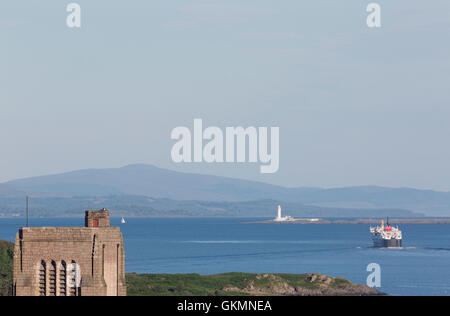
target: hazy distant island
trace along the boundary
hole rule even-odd
[[[184,200],[175,200],[163,198],[154,198],[143,196],[115,195],[111,196],[91,197],[30,197],[30,216],[47,218],[52,217],[77,217],[80,209],[96,209],[105,207],[110,210],[113,217],[232,217],[265,218],[272,218],[277,205],[282,204],[295,217],[347,218],[381,218],[389,216],[408,218],[424,217],[422,214],[406,210],[392,209],[366,209],[360,208],[352,209],[314,206],[293,202],[285,202],[274,200],[262,200],[231,202],[224,202]],[[25,197],[16,198],[0,197],[0,217],[24,217],[26,207]]]
[[[371,186],[329,189],[313,188],[290,188],[258,182],[214,176],[177,172],[163,169],[148,165],[132,165],[121,168],[111,169],[92,169],[75,171],[61,174],[15,180],[0,184],[0,217],[19,217],[24,215],[26,195],[31,197],[30,210],[30,217],[76,217],[80,209],[93,209],[105,207],[111,210],[112,216],[159,217],[187,217],[191,216],[212,217],[273,217],[275,207],[280,203],[290,216],[306,218],[381,218],[385,217],[408,218],[418,218],[438,216],[448,216],[450,211],[450,193],[402,188],[397,189]]]
[[[299,218],[295,218],[288,221],[277,221],[273,219],[269,220],[249,222],[243,222],[243,224],[371,224],[375,225],[380,223],[380,219],[335,219],[333,220],[327,219]],[[391,223],[402,224],[450,224],[450,218],[406,218],[398,219],[390,219]]]
[[[364,285],[354,284],[342,278],[335,278],[319,274],[267,274],[231,273],[203,276],[196,274],[136,274],[132,273],[126,275],[128,296],[256,296],[264,295],[287,296],[376,296],[385,294]],[[13,265],[13,244],[5,241],[0,241],[0,296],[11,296]]]
[[[268,220],[249,222],[245,222],[242,224],[377,224],[380,222],[379,219],[333,219],[335,220],[320,218],[296,218],[292,216],[283,216],[282,211],[281,205],[278,205],[276,217],[272,219]],[[450,224],[450,218],[404,218],[402,219],[391,219],[391,223],[392,222],[400,224]]]

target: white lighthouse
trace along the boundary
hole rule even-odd
[[[282,206],[278,205],[278,208],[277,217],[273,220],[278,222],[287,221],[293,221],[294,219],[293,217],[289,216],[282,217],[282,214],[281,207]]]

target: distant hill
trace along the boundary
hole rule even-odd
[[[148,165],[131,165],[122,168],[112,169],[89,169],[60,174],[16,180],[6,183],[11,187],[38,192],[77,196],[101,196],[117,194],[139,195],[160,198],[168,198],[182,200],[240,201],[245,200],[253,200],[263,198],[287,197],[285,188],[273,185],[243,180],[212,176],[177,172],[163,169]]]
[[[310,190],[307,194],[301,189],[293,189],[296,200],[306,204],[328,207],[357,208],[394,208],[407,209],[426,214],[430,216],[450,216],[450,192],[441,192],[429,190],[422,190],[407,188],[392,188],[372,186],[362,186],[360,187],[352,187],[329,189]]]
[[[16,180],[0,185],[0,197],[6,198],[23,196],[29,194],[38,197],[46,196],[61,197],[91,196],[97,197],[117,195],[141,196],[161,199],[206,201],[221,202],[235,202],[264,200],[268,199],[330,208],[347,209],[395,209],[410,210],[434,216],[450,216],[450,193],[404,188],[388,188],[372,186],[328,189],[314,188],[290,188],[258,182],[222,177],[177,172],[159,168],[149,165],[132,165],[115,169],[89,169],[60,174]]]
[[[241,217],[274,217],[279,204],[283,205],[284,214],[299,217],[349,218],[382,218],[387,216],[404,218],[424,216],[407,210],[395,209],[373,209],[355,208],[349,209],[306,205],[296,202],[284,202],[273,200],[262,200],[235,202],[201,201],[181,201],[169,199],[156,199],[143,196],[115,195],[117,196],[97,197],[35,197],[31,199],[31,217],[79,217],[81,212],[88,209],[108,208],[113,216],[160,217],[200,216]],[[24,198],[0,198],[0,216],[24,216]]]
[[[0,184],[0,197],[22,197],[26,195],[27,194],[24,190],[18,189],[10,185],[4,184]]]

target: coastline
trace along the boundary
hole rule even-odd
[[[292,220],[283,221],[269,220],[262,221],[244,222],[240,224],[317,224],[355,224],[379,224],[382,219],[341,219],[343,220],[338,219],[334,220],[320,219],[315,220],[307,219],[296,219]],[[425,218],[421,219],[390,219],[390,222],[397,224],[450,224],[450,218]]]
[[[139,274],[127,273],[128,296],[250,296],[365,296],[386,296],[389,295],[366,285],[352,283],[344,278],[328,276],[320,273],[292,274],[276,273],[251,273],[236,272],[210,275],[188,274]]]

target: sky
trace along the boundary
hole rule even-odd
[[[447,141],[450,134],[450,2],[446,0],[375,1],[381,5],[381,28],[368,28],[366,6],[372,1],[356,0],[273,1],[263,0],[190,0],[76,1],[81,7],[81,29],[69,29],[66,24],[66,6],[71,1],[3,0],[0,4],[0,181],[91,168],[111,168],[137,163],[146,163],[173,170],[236,177],[288,186],[335,187],[365,185],[418,188],[450,191],[450,148]],[[260,174],[258,164],[176,164],[171,159],[171,130],[179,126],[193,127],[194,118],[202,118],[204,126],[263,126],[280,128],[280,168],[276,174]]]

